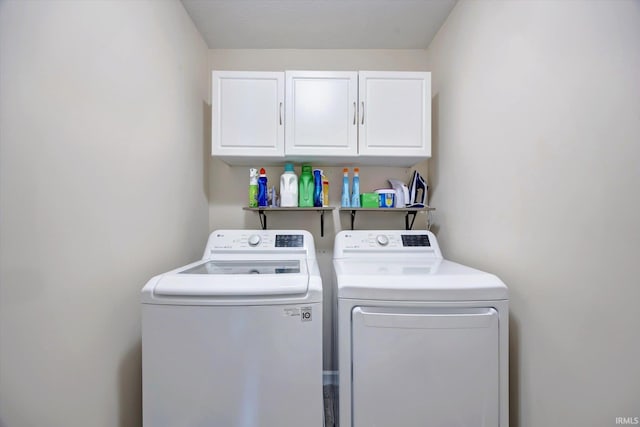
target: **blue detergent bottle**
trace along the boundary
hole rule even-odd
[[[351,207],[360,207],[361,205],[360,201],[359,178],[359,168],[354,168],[353,187],[353,192],[351,200]]]
[[[268,207],[268,195],[267,178],[265,169],[261,167],[260,174],[258,180],[258,207]]]
[[[343,171],[343,183],[341,201],[341,206],[344,207],[351,207],[350,201],[349,182],[348,172],[348,168],[344,168]]]
[[[323,207],[323,192],[322,188],[323,182],[322,174],[323,176],[323,171],[319,169],[315,169],[313,172],[314,178],[314,188],[313,199],[314,207]]]

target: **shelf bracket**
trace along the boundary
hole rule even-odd
[[[417,211],[408,211],[405,216],[405,229],[407,230],[411,230],[415,221],[416,215],[417,215]],[[412,217],[410,224],[409,222],[409,218],[410,214]]]
[[[354,230],[354,224],[356,215],[356,211],[355,210],[351,210],[350,212],[351,222],[351,230]]]
[[[262,230],[266,230],[267,228],[267,219],[265,211],[260,209],[261,210],[258,210],[260,221],[261,226]]]
[[[258,208],[257,211],[259,218],[262,231],[267,229],[267,217],[266,213],[267,209],[262,209]],[[321,237],[324,237],[324,216],[326,209],[317,209],[320,214],[320,227]],[[250,210],[256,210],[255,208],[253,209],[247,209]]]

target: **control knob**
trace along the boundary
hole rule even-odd
[[[253,247],[254,247],[260,244],[261,240],[261,238],[259,235],[255,234],[254,234],[250,236],[249,235],[248,241],[249,245]]]
[[[381,246],[386,246],[389,242],[389,240],[387,236],[385,235],[378,235],[376,239],[378,244]]]

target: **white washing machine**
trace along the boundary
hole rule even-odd
[[[378,231],[343,231],[336,236],[334,252],[334,276],[338,301],[337,338],[339,378],[339,418],[341,427],[444,427],[464,426],[508,427],[508,291],[504,283],[493,275],[443,259],[435,236],[427,231]]]
[[[246,230],[221,230],[211,233],[202,260],[152,278],[142,290],[143,426],[148,427],[186,427],[323,426],[322,317],[322,286],[312,235],[306,231]]]

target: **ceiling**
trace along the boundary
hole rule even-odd
[[[211,49],[272,49],[281,48],[304,49],[421,49],[426,48],[449,14],[457,0],[181,0],[191,18]]]

